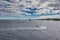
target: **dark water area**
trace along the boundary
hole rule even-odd
[[[60,40],[60,21],[46,20],[0,20],[0,36],[0,40]],[[34,27],[38,28],[40,26],[48,27],[46,29],[36,30],[32,30],[26,29],[28,30],[24,29],[26,30],[22,29],[24,30],[19,29],[11,30],[13,29],[10,30],[7,28],[20,28],[29,27],[34,28]],[[1,30],[2,29],[7,29],[9,30]]]

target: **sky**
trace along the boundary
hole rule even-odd
[[[50,11],[50,10],[54,10],[54,12],[60,12],[60,0],[0,0],[0,14],[3,15],[16,15],[14,16],[23,14],[26,15],[32,15],[37,14],[46,13]]]

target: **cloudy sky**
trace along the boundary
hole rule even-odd
[[[35,8],[40,10],[37,10],[38,15],[40,13],[44,13],[48,12],[48,10],[52,9],[53,10],[60,11],[60,0],[0,0],[0,14],[4,15],[2,14],[7,15],[15,15],[26,14],[30,15],[31,14],[21,11],[24,10],[28,11],[26,10],[31,11],[30,9],[25,9],[28,8],[33,8],[31,9]],[[43,9],[40,9],[41,8]],[[47,9],[46,10],[46,8],[47,8]]]

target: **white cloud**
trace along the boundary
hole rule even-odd
[[[10,0],[10,2],[9,2],[5,0],[0,0],[0,6],[2,5],[2,7],[0,7],[0,11],[1,12],[6,12],[6,13],[10,12],[17,15],[26,13],[21,11],[24,9],[28,10],[26,11],[30,11],[31,10],[25,8],[32,7],[36,7],[37,9],[42,8],[44,9],[37,10],[37,13],[45,13],[49,11],[45,8],[48,7],[46,8],[51,9],[55,8],[47,5],[52,4],[58,3],[57,2],[59,1],[56,2],[56,0],[45,0],[47,1],[44,0],[43,4],[41,1],[43,0],[37,0],[39,1],[33,0],[21,0],[23,1],[15,0]],[[4,5],[6,5],[9,4],[11,5],[9,6],[10,8],[4,8]],[[24,1],[31,1],[33,3],[28,3]],[[2,8],[3,10],[3,7],[5,11],[1,11]],[[28,14],[27,12],[26,14]],[[39,5],[39,6],[38,7],[38,5]],[[29,13],[29,15],[30,15],[30,14]]]

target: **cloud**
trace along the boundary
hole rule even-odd
[[[24,10],[28,11],[32,11],[29,9],[25,9],[28,8],[33,8],[31,9],[35,8],[39,9],[39,11],[38,9],[36,14],[41,13],[45,13],[49,11],[50,10],[46,10],[48,9],[59,10],[60,10],[60,0],[0,0],[0,12],[3,12],[7,15],[9,13],[12,14],[10,13],[18,15],[23,14],[30,14],[22,11]],[[41,7],[43,9],[40,9]],[[46,9],[46,8],[47,8],[47,9]],[[6,13],[7,13],[7,14],[6,14]]]

